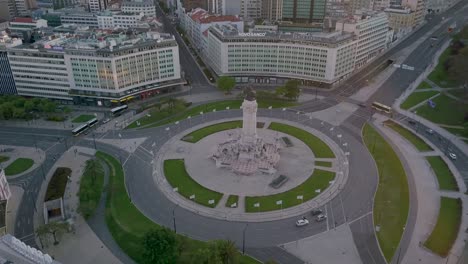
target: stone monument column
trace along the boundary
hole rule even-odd
[[[257,112],[257,107],[258,107],[255,96],[255,92],[253,90],[249,90],[242,104],[243,114],[243,123],[241,139],[241,143],[251,143],[255,142],[257,138],[257,134],[256,130],[257,122],[256,118]]]

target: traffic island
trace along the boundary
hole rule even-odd
[[[430,157],[426,157],[426,158],[435,174],[437,178],[438,184],[440,190],[457,191],[458,193],[459,189],[457,183],[453,174],[449,168],[446,162],[439,156],[428,156]]]
[[[8,176],[12,176],[23,173],[24,172],[31,168],[34,164],[34,162],[32,159],[26,158],[18,158],[15,160],[5,168],[5,175]]]
[[[391,261],[400,242],[407,221],[409,210],[409,193],[407,177],[402,164],[398,156],[388,142],[370,125],[366,124],[363,129],[363,139],[377,166],[379,177],[379,183],[374,200],[373,215],[376,234],[382,252],[387,262]]]

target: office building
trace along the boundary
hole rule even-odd
[[[274,21],[281,20],[282,15],[283,1],[284,0],[262,0],[262,6],[261,10],[262,14],[262,18],[267,20],[270,21]]]
[[[352,3],[354,2],[347,0],[327,0],[326,5],[326,15],[328,18],[337,19],[347,17],[353,14],[352,8],[353,10]]]
[[[136,0],[134,1],[126,1],[122,2],[121,9],[122,12],[127,13],[138,14],[142,13],[146,16],[151,17],[156,17],[156,11],[155,6],[153,1],[147,0]]]
[[[425,1],[423,0],[403,0],[402,2],[402,6],[409,7],[414,13],[414,22],[416,26],[421,24],[423,22],[426,11]]]
[[[76,34],[66,33],[56,33],[32,44],[19,46],[7,49],[8,55],[18,94],[25,96],[44,97],[66,101],[72,101],[77,104],[98,105],[104,105],[108,106],[113,103],[124,102],[133,98],[146,97],[156,93],[163,89],[181,84],[179,56],[177,43],[172,35],[155,32],[146,32],[130,34],[123,30],[115,31],[109,34],[109,30],[90,30]]]
[[[397,6],[385,9],[385,13],[387,14],[389,22],[389,27],[393,29],[394,33],[394,39],[398,39],[409,33],[413,30],[416,25],[415,17],[415,13],[408,7]]]
[[[103,29],[124,28],[133,28],[137,26],[141,22],[144,17],[143,13],[138,14],[130,13],[118,12],[120,13],[115,13],[108,11],[103,11],[105,12],[98,13],[96,17],[97,17],[98,28]]]
[[[73,9],[70,9],[63,13],[60,17],[61,24],[68,25],[74,25],[87,26],[97,28],[98,26],[98,22],[96,14],[77,10]]]
[[[253,20],[261,18],[262,13],[261,12],[262,4],[262,0],[242,0],[241,3],[241,11],[240,16],[245,20]]]
[[[8,21],[16,17],[16,8],[14,0],[0,0],[0,19],[2,19]]]
[[[197,8],[201,8],[205,10],[208,10],[208,4],[211,0],[183,0],[178,3],[178,9],[180,4],[181,5],[187,10],[191,10]]]
[[[307,33],[303,32],[259,31],[252,31],[248,33],[238,32],[234,27],[227,25],[218,25],[211,27],[208,31],[208,37],[207,62],[217,75],[227,75],[235,77],[237,82],[276,83],[282,84],[286,79],[298,79],[309,84],[318,84],[328,86],[343,80],[355,70],[367,63],[386,48],[388,29],[388,22],[385,14],[362,15],[337,23],[336,31],[328,33],[320,32]]]
[[[89,0],[88,4],[89,6],[89,11],[93,13],[100,12],[106,10],[108,6],[108,0]]]
[[[390,7],[390,0],[374,0],[373,9],[373,10],[378,11],[384,11],[385,9]]]
[[[17,17],[11,21],[9,26],[10,36],[15,37],[22,38],[23,42],[28,43],[33,41],[32,37],[33,35],[34,30],[41,28],[47,27],[48,25],[46,20],[42,19],[38,19],[36,20],[32,18],[28,17]]]
[[[6,50],[8,48],[20,45],[22,44],[22,40],[17,38],[12,38],[3,30],[0,34],[0,84],[1,82],[0,89],[0,94],[16,94],[16,88],[15,83],[11,69]]]
[[[322,31],[323,25],[323,21],[325,17],[326,9],[326,0],[283,0],[282,17],[282,22],[279,26],[280,30],[289,31],[307,32],[314,31]]]

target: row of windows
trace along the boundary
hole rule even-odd
[[[17,90],[20,91],[22,89],[29,89],[43,91],[50,91],[59,92],[68,93],[69,90],[65,89],[57,89],[46,87],[38,87],[23,85],[17,85]]]

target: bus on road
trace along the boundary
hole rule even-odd
[[[128,107],[127,105],[121,105],[123,106],[116,107],[112,109],[111,108],[111,112],[112,116],[118,116],[124,111],[129,108]]]
[[[72,132],[73,136],[77,136],[79,135],[88,129],[88,123],[84,123],[86,124],[83,124],[73,129]]]
[[[387,113],[387,114],[391,114],[392,112],[392,108],[386,105],[382,104],[378,102],[373,102],[372,104],[372,108],[376,109],[377,111],[381,111]]]
[[[96,118],[94,118],[90,120],[87,122],[88,127],[92,127],[96,124],[98,123],[98,119]]]

